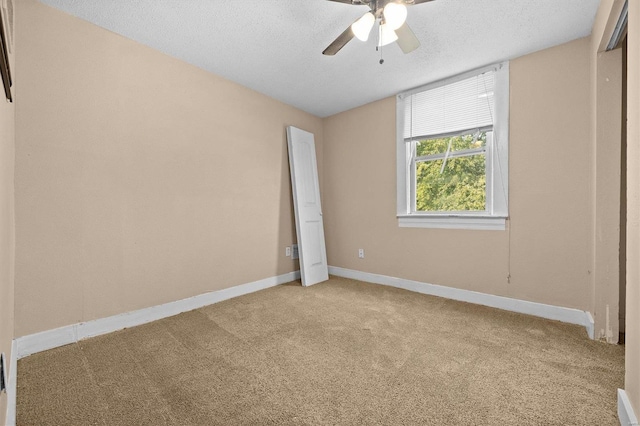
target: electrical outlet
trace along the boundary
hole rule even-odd
[[[298,259],[299,257],[298,245],[296,244],[291,245],[292,251],[291,255],[292,259]]]
[[[359,249],[358,252],[358,257],[362,259],[365,257],[364,253],[364,249]]]
[[[285,249],[285,256],[289,257],[290,255],[291,257],[291,247],[289,246],[288,245]]]

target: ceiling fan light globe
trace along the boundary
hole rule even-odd
[[[398,40],[398,37],[394,30],[385,23],[385,24],[380,25],[379,36],[379,46],[384,46],[394,42]]]
[[[370,12],[368,12],[355,22],[351,26],[352,31],[357,38],[362,41],[367,41],[372,28],[375,22],[375,16]]]
[[[393,30],[400,28],[405,22],[407,17],[407,7],[403,4],[394,2],[390,2],[385,6],[383,10],[383,14],[385,19],[385,23]]]

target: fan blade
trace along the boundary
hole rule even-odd
[[[434,1],[432,0],[406,0],[405,3],[408,4],[414,5],[424,3]],[[330,0],[333,1],[340,1],[338,0]]]
[[[406,22],[400,27],[394,31],[398,37],[397,43],[402,50],[405,54],[409,53],[416,49],[420,46],[420,42],[414,33],[410,28]]]
[[[366,4],[368,3],[363,0],[328,0],[330,1],[342,3],[346,4],[361,5]]]
[[[346,30],[335,39],[322,53],[325,55],[333,56],[345,46],[350,40],[354,38],[354,34],[350,25]]]

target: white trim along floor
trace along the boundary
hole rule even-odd
[[[618,415],[620,422],[621,426],[638,426],[639,424],[630,401],[624,389],[618,389]]]
[[[594,336],[594,325],[593,318],[589,312],[568,308],[544,304],[454,288],[387,276],[330,266],[329,270],[330,274],[342,277],[404,289],[415,292],[460,301],[492,307],[513,312],[521,313],[577,325],[585,326],[588,336],[593,340]]]

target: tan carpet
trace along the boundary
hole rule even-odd
[[[17,421],[19,425],[219,425],[251,424],[306,425],[310,424],[549,425],[617,425],[616,389],[623,386],[624,348],[588,340],[585,328],[360,282],[332,277],[330,281],[306,289],[295,283],[270,289],[155,322],[30,356],[19,361]]]

